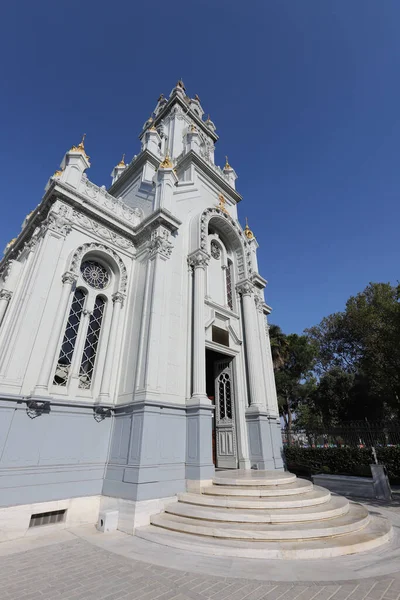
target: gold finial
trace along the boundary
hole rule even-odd
[[[158,99],[158,102],[162,101],[164,98],[164,97],[163,93],[161,93]]]
[[[17,238],[12,238],[14,239],[11,239],[9,243],[6,246],[6,250],[12,246],[12,244],[13,246]]]
[[[153,123],[149,129],[149,131],[153,131],[157,132],[157,130],[154,124],[154,121]]]
[[[194,98],[196,100],[199,102],[200,102],[200,99],[198,95],[196,94]]]
[[[254,235],[252,231],[250,229],[248,225],[248,220],[246,216],[246,225],[244,231],[246,237],[250,240],[254,239]]]
[[[53,176],[54,177],[60,177],[62,175],[63,171],[63,169],[58,169],[60,170],[56,170]]]
[[[207,122],[211,121],[210,116],[210,114],[208,114],[206,122]]]
[[[80,152],[82,154],[89,160],[89,156],[87,155],[84,147],[84,143],[86,135],[86,134],[87,133],[83,134],[81,142],[76,146],[74,144],[71,148],[70,151]]]
[[[219,203],[217,207],[217,208],[226,213],[229,214],[226,208],[226,200],[222,194],[220,194],[218,198],[219,199]]]
[[[177,82],[176,87],[180,87],[181,89],[185,90],[185,88],[182,78]]]
[[[166,169],[173,168],[173,164],[171,160],[168,151],[163,161],[160,163],[159,168]]]
[[[125,161],[125,152],[122,156],[121,161],[118,163],[117,167],[124,167],[126,166]]]
[[[232,168],[229,163],[228,158],[228,156],[225,156],[226,160],[226,161],[224,169],[232,169]]]

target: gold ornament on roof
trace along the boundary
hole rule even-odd
[[[124,158],[125,160],[125,152],[122,156],[121,160],[120,161],[117,166],[118,167],[124,167],[126,166],[125,162]]]
[[[159,168],[166,169],[173,168],[173,164],[171,160],[168,151],[163,161],[160,163]]]
[[[63,171],[63,169],[58,169],[60,170],[56,170],[53,176],[54,177],[60,177],[62,175]]]
[[[226,158],[226,161],[224,169],[232,169],[232,168],[229,163],[228,158],[228,156],[224,157]]]
[[[194,98],[196,101],[200,102],[200,99],[198,95],[196,94]]]
[[[163,93],[161,93],[158,99],[158,103],[159,102],[163,100],[164,100],[164,96]]]
[[[250,229],[248,225],[248,220],[246,216],[246,225],[244,230],[245,236],[246,236],[248,240],[252,240],[255,237],[253,233]]]
[[[84,143],[86,135],[86,134],[87,133],[83,134],[81,142],[76,146],[75,145],[71,147],[70,151],[72,151],[79,152],[85,156],[87,160],[89,160],[89,156],[87,155],[84,147]]]
[[[227,214],[229,214],[227,209],[226,208],[226,200],[222,194],[220,194],[218,198],[219,199],[219,203],[217,207],[219,209]]]
[[[181,89],[185,90],[185,87],[183,82],[181,77],[181,79],[177,81],[179,82],[177,82],[176,87],[180,87]]]
[[[6,246],[6,250],[7,249],[12,246],[15,242],[17,238],[13,238],[13,240],[12,238]]]

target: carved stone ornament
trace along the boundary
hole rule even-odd
[[[75,283],[77,279],[77,275],[69,270],[62,275],[62,283],[64,284],[68,284],[72,286]]]
[[[237,292],[244,296],[247,295],[251,295],[254,291],[254,286],[250,281],[246,280],[242,282],[237,284],[236,287]]]
[[[211,255],[214,259],[219,260],[221,257],[221,249],[218,243],[217,243],[213,240],[212,239],[210,246],[210,251]]]
[[[264,313],[264,303],[260,296],[256,295],[255,294],[254,300],[256,307],[257,311],[262,314]]]
[[[13,262],[12,260],[7,260],[1,267],[0,274],[0,278],[3,280],[4,284],[7,280],[10,274]]]
[[[202,268],[204,269],[208,266],[210,259],[210,255],[205,252],[201,250],[197,250],[190,255],[188,257],[188,262],[189,266],[194,268],[194,269],[198,268]]]
[[[72,210],[71,220],[86,229],[93,232],[98,236],[124,249],[131,250],[134,246],[132,241],[118,234],[101,224],[79,212],[80,211]]]
[[[120,303],[122,307],[123,304],[125,299],[125,297],[122,293],[118,292],[117,292],[112,295],[112,300],[114,304],[119,303]]]
[[[154,230],[151,235],[151,239],[149,243],[150,258],[154,258],[158,254],[164,258],[168,258],[171,256],[173,245],[169,240],[169,231],[164,227],[161,226]]]
[[[77,248],[73,254],[70,266],[70,272],[78,274],[82,258],[87,253],[91,251],[98,251],[99,253],[111,256],[117,264],[120,272],[119,289],[122,293],[126,293],[128,279],[127,270],[122,260],[114,250],[103,244],[95,243],[86,243]]]
[[[69,234],[72,229],[70,222],[66,220],[64,216],[61,215],[54,212],[50,212],[45,220],[42,225],[42,232],[43,234],[48,230],[55,232],[65,237]]]
[[[107,192],[105,188],[97,186],[88,180],[87,175],[83,173],[80,186],[78,191],[84,194],[89,199],[90,203],[96,206],[100,206],[104,208],[106,212],[110,213],[117,219],[125,223],[137,226],[143,217],[143,212],[138,208],[131,208],[121,200],[114,197]]]
[[[0,292],[0,300],[4,300],[8,302],[11,299],[12,293],[13,292],[5,289],[2,289]]]

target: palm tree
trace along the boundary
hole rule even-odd
[[[279,370],[284,364],[286,360],[289,347],[286,334],[283,333],[281,329],[278,325],[271,324],[269,327],[269,332],[273,364],[273,367],[275,371]]]

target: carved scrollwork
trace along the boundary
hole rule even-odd
[[[123,305],[125,298],[124,294],[120,293],[121,292],[117,292],[112,295],[112,300],[114,304],[119,303],[122,305]]]
[[[134,246],[132,241],[118,234],[101,224],[78,211],[74,210],[73,209],[71,218],[74,222],[88,230],[92,231],[102,238],[124,249],[130,250]]]
[[[8,289],[2,289],[0,292],[0,300],[10,301],[10,300],[12,296],[12,291],[6,290]]]
[[[173,245],[169,240],[170,232],[164,227],[160,226],[152,232],[151,237],[149,244],[149,257],[154,258],[158,254],[164,258],[168,258],[171,256]]]
[[[256,294],[254,298],[255,305],[258,312],[262,314],[264,313],[264,303],[262,299]]]
[[[190,267],[197,268],[201,268],[205,269],[208,265],[210,260],[210,255],[202,250],[199,250],[192,253],[192,254],[188,256],[188,263]]]
[[[254,286],[250,281],[246,280],[242,282],[241,282],[236,285],[236,288],[237,292],[243,296],[250,295],[254,292]]]
[[[77,279],[77,274],[70,271],[66,271],[62,276],[62,283],[64,284],[68,284],[72,286],[76,281]]]

